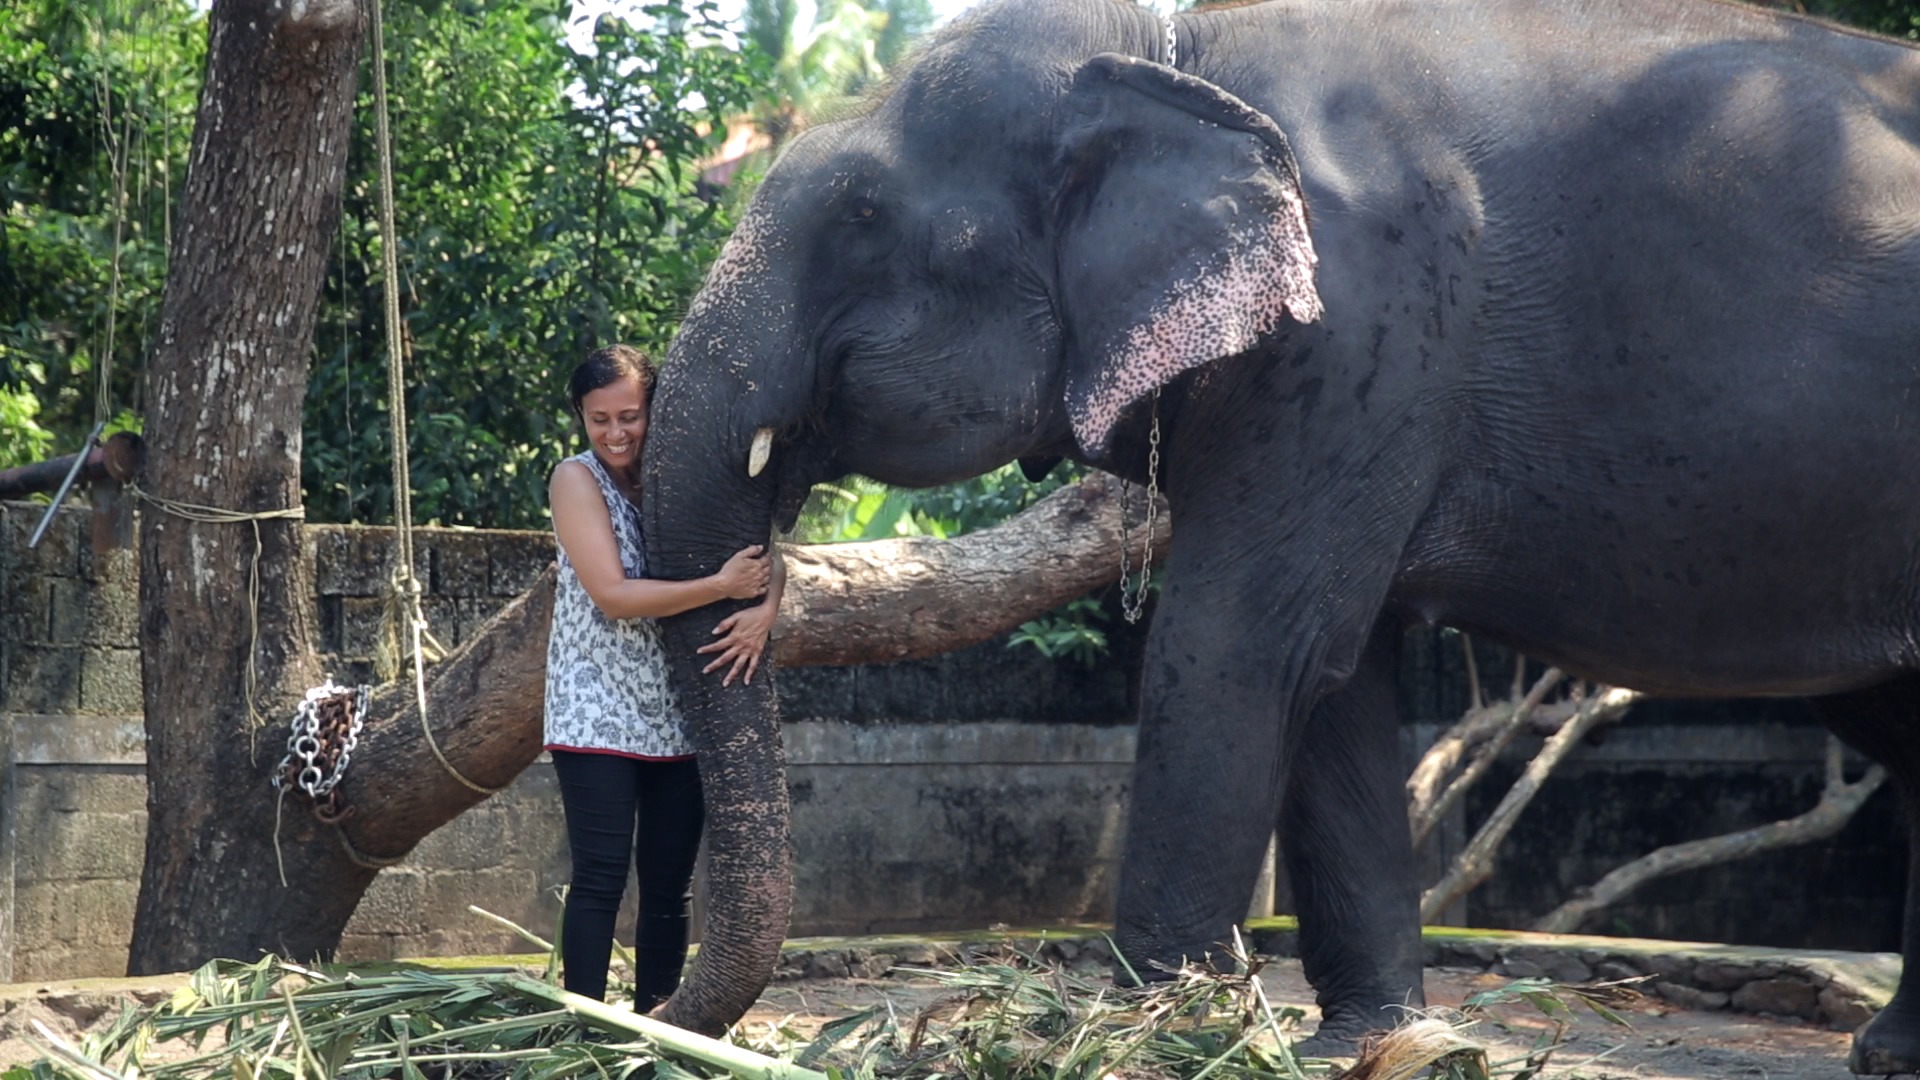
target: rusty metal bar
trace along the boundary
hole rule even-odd
[[[56,490],[74,467],[76,459],[83,459],[79,478],[90,483],[105,479],[111,479],[123,484],[136,475],[143,461],[143,445],[139,436],[130,432],[120,432],[82,454],[71,454],[41,462],[0,470],[0,500]]]
[[[0,471],[0,499],[15,498],[29,494],[54,491],[54,499],[29,541],[29,547],[37,546],[53,516],[76,481],[84,479],[90,484],[110,485],[115,490],[137,476],[143,462],[143,443],[139,436],[129,432],[116,433],[103,443],[96,443],[99,429],[97,425],[88,440],[90,448],[86,451]]]

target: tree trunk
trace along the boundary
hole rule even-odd
[[[211,10],[207,67],[156,349],[147,377],[146,491],[162,499],[247,513],[299,507],[301,424],[311,338],[331,235],[336,232],[364,16],[354,0],[315,0],[291,6],[262,0],[221,0]],[[149,790],[147,848],[129,961],[130,974],[182,969],[216,954],[249,958],[268,947],[305,959],[329,952],[373,872],[348,863],[339,845],[298,815],[282,838],[287,873],[299,887],[281,888],[275,874],[274,802],[265,777],[280,753],[269,732],[249,730],[249,658],[257,675],[251,694],[268,716],[282,716],[314,678],[311,593],[297,521],[203,522],[161,510],[150,501],[141,534],[141,628]],[[258,544],[257,604],[249,597]]]

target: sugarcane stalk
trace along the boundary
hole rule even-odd
[[[642,1037],[669,1052],[721,1069],[746,1080],[828,1080],[827,1074],[766,1056],[722,1041],[702,1036],[652,1018],[612,1006],[521,975],[505,977],[498,985],[505,990],[562,1007],[594,1026]]]

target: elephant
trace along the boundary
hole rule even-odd
[[[893,485],[940,485],[1005,465],[1069,459],[1163,491],[1177,528],[1142,661],[1137,759],[1116,899],[1115,943],[1138,972],[1212,954],[1244,913],[1268,835],[1277,828],[1297,899],[1302,961],[1323,1015],[1315,1046],[1345,1044],[1422,999],[1417,876],[1407,826],[1393,673],[1404,628],[1453,625],[1594,680],[1673,697],[1813,697],[1828,726],[1891,773],[1911,818],[1920,804],[1920,53],[1910,44],[1719,0],[1279,0],[1162,16],[1120,0],[992,0],[942,30],[852,115],[814,127],[783,147],[692,302],[664,363],[644,465],[644,523],[655,573],[692,578],[793,521],[811,485],[855,471]],[[709,803],[709,922],[699,964],[664,1015],[708,1031],[737,1017],[765,986],[791,910],[786,788],[770,680],[725,688],[696,670],[711,611],[666,622],[674,679],[697,734]],[[1920,963],[1909,963],[1895,999],[1853,1042],[1856,1072],[1920,1070]],[[1920,947],[1920,908],[1908,899],[1905,955]]]

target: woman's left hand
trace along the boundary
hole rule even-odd
[[[702,672],[711,673],[729,666],[722,685],[729,686],[735,677],[742,677],[744,685],[749,685],[760,664],[776,615],[775,604],[763,603],[733,614],[720,622],[712,632],[720,639],[696,650],[699,654],[720,653]]]

